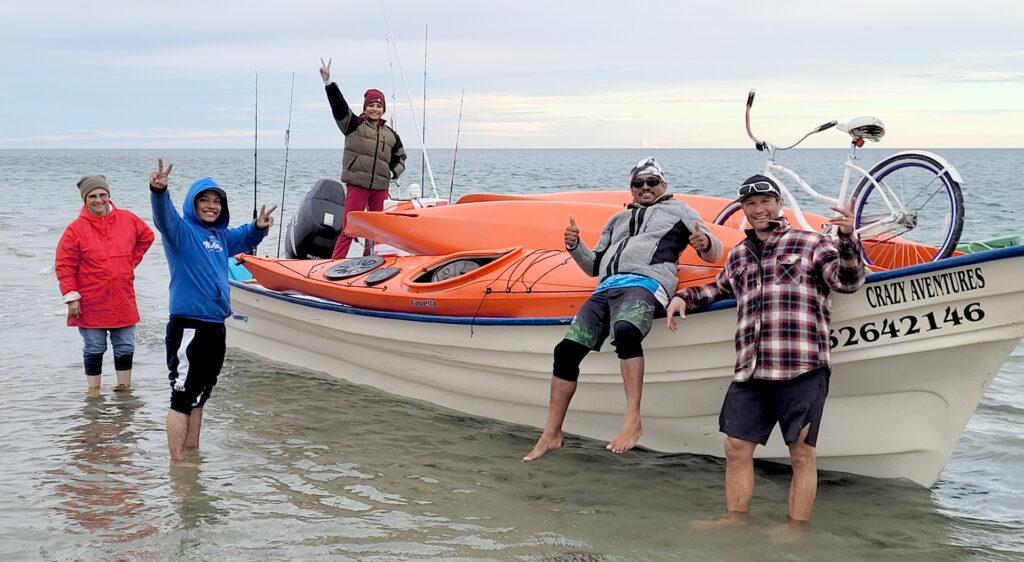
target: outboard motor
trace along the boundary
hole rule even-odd
[[[344,217],[345,191],[343,184],[334,179],[320,179],[306,195],[299,209],[293,216],[288,226],[285,253],[287,258],[312,259],[325,259],[331,257],[336,241],[342,230]]]

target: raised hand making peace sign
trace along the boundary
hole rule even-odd
[[[269,228],[274,224],[274,220],[271,215],[276,209],[277,205],[272,205],[268,211],[266,205],[262,205],[261,209],[258,216],[255,221],[255,227],[263,231]]]
[[[168,177],[173,167],[173,163],[169,163],[165,171],[162,159],[158,159],[158,169],[150,173],[150,188],[155,191],[160,192],[166,190],[168,186]]]
[[[321,64],[320,73],[325,86],[331,82],[330,75],[331,58],[325,64],[321,57]]]

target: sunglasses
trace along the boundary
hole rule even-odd
[[[633,180],[630,184],[632,188],[642,188],[645,184],[650,187],[654,187],[662,183],[662,179],[654,177],[650,177],[645,180],[641,179],[637,179]]]
[[[779,194],[778,190],[773,184],[763,181],[742,185],[739,189],[739,196],[741,197],[756,193],[757,194],[762,194],[766,193],[775,194]]]

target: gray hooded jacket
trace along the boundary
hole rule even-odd
[[[624,210],[612,216],[604,228],[598,242],[592,251],[581,241],[574,247],[569,249],[570,254],[585,272],[602,280],[614,274],[636,274],[656,279],[669,295],[675,294],[678,285],[677,264],[681,254],[688,245],[690,236],[700,230],[706,234],[710,241],[709,248],[697,254],[706,262],[715,263],[721,258],[723,250],[721,242],[711,234],[698,213],[689,205],[667,194],[648,207],[633,202]]]

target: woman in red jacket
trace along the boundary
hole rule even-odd
[[[108,183],[103,175],[89,175],[81,178],[78,184],[84,204],[78,218],[67,227],[57,247],[55,269],[61,291],[68,308],[68,326],[77,326],[84,341],[83,357],[89,392],[95,395],[99,390],[103,356],[106,350],[108,333],[112,345],[117,382],[115,391],[126,391],[130,389],[135,327],[139,320],[133,284],[134,270],[154,241],[153,231],[135,214],[115,207],[111,201]]]

